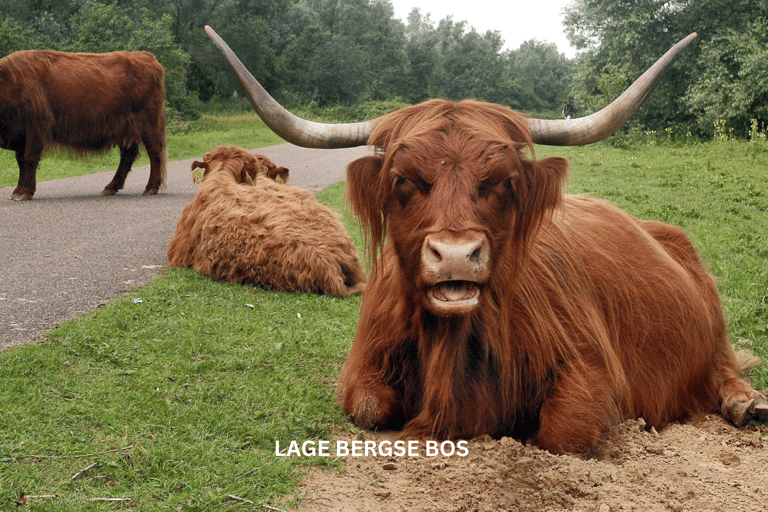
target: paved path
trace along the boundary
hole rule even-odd
[[[168,163],[168,187],[158,195],[147,197],[141,195],[148,178],[148,167],[137,167],[129,174],[125,188],[114,196],[101,196],[100,192],[111,179],[113,172],[102,173],[38,183],[34,199],[26,202],[8,201],[14,187],[0,188],[0,350],[37,339],[56,324],[94,309],[107,302],[156,277],[160,269],[167,265],[166,249],[173,236],[183,208],[197,191],[190,174],[191,160]],[[285,144],[256,150],[289,169],[291,184],[317,191],[344,178],[346,163],[369,152],[367,147],[338,150],[315,150]]]

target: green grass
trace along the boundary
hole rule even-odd
[[[201,156],[215,146],[224,143],[236,145],[250,149],[284,143],[284,141],[267,128],[255,113],[223,116],[217,115],[204,115],[202,119],[188,124],[186,128],[182,120],[177,126],[175,121],[169,121],[168,150],[168,161],[182,160]],[[107,171],[115,171],[119,163],[119,153],[116,148],[102,154],[79,156],[71,154],[65,149],[55,147],[50,151],[44,154],[37,171],[37,182]],[[16,186],[19,174],[14,152],[3,150],[0,154],[0,187]],[[141,154],[133,167],[150,164],[142,145]]]
[[[280,293],[213,282],[187,269],[171,269],[152,283],[50,332],[47,341],[0,352],[0,509],[11,508],[21,494],[57,496],[31,499],[28,510],[264,510],[261,506],[293,491],[307,464],[338,467],[335,460],[275,457],[275,441],[329,439],[337,432],[353,429],[333,405],[336,378],[356,329],[360,298],[339,299],[311,294]],[[745,143],[714,143],[684,147],[644,146],[626,151],[602,144],[581,148],[537,148],[537,156],[562,155],[574,162],[569,190],[608,198],[639,217],[674,222],[687,230],[720,283],[734,339],[750,339],[752,351],[767,359],[768,353],[768,152]],[[321,201],[343,211],[343,183],[320,193]],[[751,374],[754,384],[764,389],[768,383],[765,363]],[[203,143],[210,146],[227,141],[254,148],[256,143],[236,142],[225,133]],[[360,248],[360,232],[347,211],[344,219]],[[126,498],[125,502],[91,502],[92,498]],[[254,502],[235,501],[230,495]]]
[[[54,498],[31,500],[31,510],[106,510],[111,505],[88,501],[94,498],[129,498],[123,505],[143,510],[210,509],[249,509],[246,503],[226,498],[231,494],[264,505],[274,496],[292,492],[306,460],[275,456],[275,441],[286,447],[291,440],[329,439],[331,429],[346,428],[342,413],[333,407],[335,379],[356,330],[359,301],[357,297],[342,299],[306,293],[285,293],[213,282],[190,269],[169,269],[164,276],[101,309],[64,324],[50,333],[46,343],[23,346],[0,354],[0,412],[0,510],[22,495],[58,495]],[[339,184],[323,192],[323,199],[339,209],[344,184]],[[98,466],[70,481],[72,476],[96,461]],[[311,463],[332,466],[335,460],[316,459]]]

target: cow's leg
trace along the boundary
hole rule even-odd
[[[731,366],[726,366],[721,372],[723,382],[720,389],[721,403],[721,412],[723,416],[737,426],[741,426],[753,418],[760,419],[768,419],[768,402],[764,396],[755,390],[745,381],[738,376]]]
[[[36,172],[40,159],[41,153],[37,154],[37,158],[25,158],[25,151],[22,149],[15,151],[16,158],[20,172],[17,186],[13,191],[10,199],[22,201],[28,200],[32,198],[36,189]]]
[[[117,193],[117,191],[123,188],[127,175],[130,171],[132,166],[138,155],[139,151],[138,143],[134,143],[127,147],[120,146],[120,162],[116,173],[112,180],[105,188],[102,193],[102,195],[113,195]]]
[[[397,412],[397,403],[395,392],[391,387],[383,385],[377,386],[360,386],[354,385],[346,389],[342,398],[345,412],[355,424],[362,428],[372,429],[377,428],[397,428],[398,425],[393,424],[393,419],[400,416]]]
[[[540,427],[533,440],[543,448],[553,453],[588,453],[595,445],[621,418],[613,386],[602,368],[588,368],[564,370],[558,375],[557,380],[543,404],[540,413]]]
[[[362,344],[356,340],[352,347],[348,358],[342,370],[337,391],[337,399],[343,407],[345,412],[355,424],[363,428],[399,428],[403,423],[401,410],[396,391],[385,383],[381,383],[379,375],[380,362],[366,360]]]
[[[150,161],[150,175],[143,195],[153,195],[157,194],[160,188],[165,185],[166,175],[166,157],[164,144],[151,138],[146,137],[142,139]]]

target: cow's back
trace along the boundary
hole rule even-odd
[[[44,139],[78,149],[89,150],[108,149],[119,143],[128,144],[138,142],[147,130],[154,132],[164,109],[165,92],[164,85],[164,69],[151,53],[120,51],[101,54],[71,53],[48,50],[29,50],[15,53],[8,57],[7,65],[13,68],[23,82],[24,94],[31,98],[34,105],[29,114],[43,118],[30,120],[44,132],[51,132]],[[164,130],[164,124],[157,128]]]
[[[644,417],[650,424],[661,426],[675,420],[717,410],[718,399],[715,367],[731,354],[726,339],[726,325],[713,279],[705,270],[688,239],[680,229],[659,222],[649,223],[637,219],[606,202],[584,196],[566,196],[562,210],[555,213],[552,224],[544,228],[534,250],[537,255],[532,259],[558,269],[554,274],[569,282],[560,285],[570,288],[568,298],[582,297],[582,304],[592,303],[596,315],[604,319],[606,350],[616,357],[630,397],[624,404],[626,417]],[[691,389],[697,390],[692,400]]]

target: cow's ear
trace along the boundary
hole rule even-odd
[[[535,235],[542,222],[562,202],[562,189],[568,173],[569,164],[566,159],[559,157],[551,157],[542,160],[534,161],[524,160],[524,166],[523,181],[518,192],[519,211],[515,218],[515,226],[514,230],[517,241],[515,245],[523,252],[527,251],[528,244]]]
[[[289,170],[284,167],[277,167],[273,169],[269,169],[268,173],[268,177],[276,181],[278,177],[280,178],[282,183],[285,184],[289,184]]]
[[[191,165],[193,183],[197,184],[201,183],[205,175],[208,171],[208,164],[202,161],[194,161]]]
[[[383,160],[381,156],[366,156],[350,163],[347,167],[347,195],[352,204],[355,213],[358,217],[365,232],[368,243],[369,254],[373,255],[377,247],[382,245],[385,219],[384,206],[387,192],[382,190],[381,179],[381,174],[383,166]]]
[[[240,167],[239,174],[238,177],[236,167],[233,171],[236,179],[239,179],[239,183],[251,185],[254,185],[257,176],[261,168],[262,164],[258,159],[249,154],[236,158],[229,159],[233,164]]]
[[[568,174],[569,163],[565,158],[559,157],[550,157],[535,162],[532,176],[530,176],[530,192],[531,198],[535,203],[534,208],[538,209],[543,212],[550,211],[554,208],[559,205],[562,197],[562,190]]]

